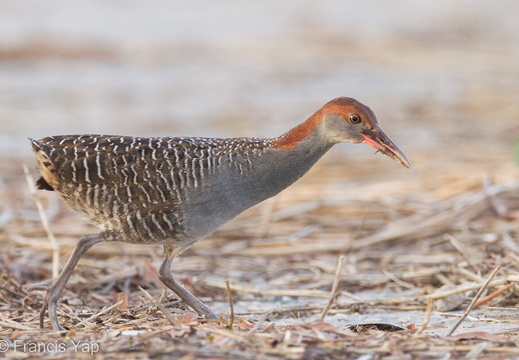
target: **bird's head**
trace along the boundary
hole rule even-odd
[[[340,97],[329,102],[316,112],[306,121],[284,135],[284,139],[279,145],[285,148],[291,148],[301,141],[306,138],[317,129],[320,137],[325,141],[332,143],[340,143],[344,142],[355,143],[364,143],[371,146],[396,161],[401,163],[405,168],[410,168],[410,164],[404,155],[388,137],[379,126],[375,115],[371,109],[365,105],[352,98],[344,97]]]

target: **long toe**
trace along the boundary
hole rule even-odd
[[[56,309],[56,303],[51,301],[48,308],[49,314],[49,318],[53,329],[59,331],[66,331],[67,329],[60,325],[59,322]]]
[[[45,301],[41,308],[39,318],[40,328],[44,328],[44,320],[46,312],[48,305],[47,301]]]
[[[209,309],[206,309],[209,311],[204,311],[203,314],[204,315],[206,319],[215,320],[219,319],[218,318],[216,314]]]
[[[197,313],[200,316],[205,316],[206,319],[214,320],[218,319],[217,315],[208,307],[203,303],[199,301],[198,302],[188,303],[188,305],[192,307]]]
[[[42,309],[40,313],[39,320],[40,328],[43,329],[44,327],[44,321],[46,310],[47,309],[43,308]]]

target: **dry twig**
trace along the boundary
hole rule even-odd
[[[421,290],[421,289],[410,284],[400,279],[395,275],[386,269],[383,269],[383,273],[391,280],[400,285],[411,290]]]
[[[430,298],[427,303],[426,311],[425,314],[424,321],[420,327],[415,334],[415,338],[416,337],[422,333],[426,328],[429,322],[432,311],[434,301]]]
[[[336,271],[334,280],[331,291],[329,300],[328,301],[319,318],[319,322],[322,322],[324,319],[335,299],[336,293],[337,291],[340,278],[341,268],[342,270],[342,264],[345,256],[342,254],[339,258]]]
[[[99,317],[104,314],[109,312],[114,309],[115,309],[124,303],[124,300],[122,300],[96,313],[90,317],[76,324],[76,327],[78,327]]]
[[[471,303],[465,311],[463,315],[454,326],[448,334],[448,336],[451,336],[472,310],[474,307],[477,301],[487,287],[490,282],[499,270],[500,266],[498,265],[489,276],[485,282],[481,287],[473,299]]]
[[[229,317],[228,321],[227,326],[228,329],[232,329],[232,328],[234,321],[234,309],[233,302],[230,285],[229,280],[225,281],[226,288],[227,298],[229,305],[230,310],[229,311]]]
[[[487,296],[476,302],[476,305],[475,303],[474,308],[477,308],[489,302],[501,294],[505,291],[512,287],[515,284],[509,284],[505,286],[498,289]]]
[[[139,288],[148,299],[161,311],[169,322],[174,326],[178,328],[182,326],[181,325],[168,309],[163,306],[160,302],[156,302],[155,300],[146,290],[139,286]]]
[[[465,247],[458,239],[453,236],[449,234],[444,234],[444,238],[449,241],[452,246],[459,252],[472,269],[477,269],[474,265],[471,260],[471,255]]]
[[[282,296],[303,297],[329,298],[329,292],[319,290],[303,289],[263,289],[258,287],[235,284],[233,284],[233,290],[237,293],[252,293],[259,294],[265,296]],[[212,281],[206,280],[202,282],[203,284],[217,288],[224,288],[224,285],[217,281]]]

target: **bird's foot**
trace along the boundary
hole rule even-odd
[[[45,298],[44,302],[40,311],[39,322],[40,320],[40,328],[44,328],[44,320],[46,311],[48,310],[50,322],[53,329],[59,331],[67,331],[67,329],[60,325],[57,314],[56,305],[57,307],[56,300],[51,300],[48,294]]]

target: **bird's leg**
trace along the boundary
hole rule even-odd
[[[51,324],[54,330],[67,330],[59,324],[56,308],[58,299],[59,299],[73,271],[82,255],[92,246],[102,240],[101,235],[97,234],[95,235],[90,235],[82,237],[66,264],[60,275],[48,290],[40,313],[40,327],[44,328],[44,320],[46,309],[48,308]]]
[[[173,274],[171,270],[171,266],[173,259],[166,257],[161,266],[159,272],[159,276],[161,281],[170,289],[183,300],[192,308],[196,311],[199,316],[204,315],[206,319],[218,319],[218,318],[211,309],[198,299],[180,284],[175,280]],[[164,245],[165,253],[167,253],[167,245]]]

